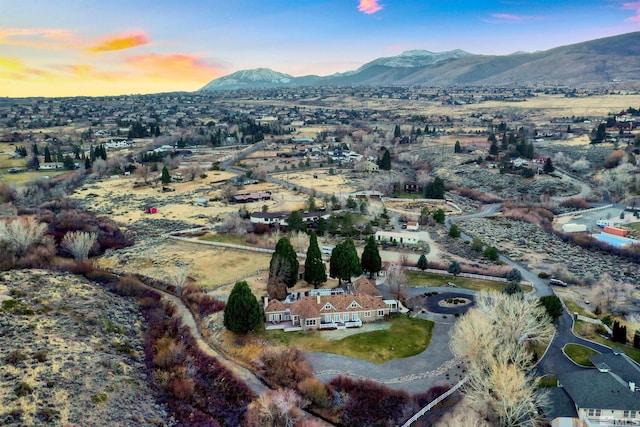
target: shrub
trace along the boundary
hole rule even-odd
[[[552,276],[549,273],[545,272],[539,272],[538,275],[539,278],[544,279],[548,279]]]
[[[116,284],[115,289],[116,293],[123,296],[137,296],[141,294],[144,289],[144,285],[141,281],[134,277],[130,276],[125,276],[120,278]]]
[[[33,359],[35,360],[42,363],[48,360],[48,355],[47,351],[41,350],[34,352]]]
[[[589,204],[584,198],[578,197],[572,197],[561,202],[559,206],[577,210],[582,210],[589,209],[590,205]]]
[[[23,397],[32,394],[34,390],[32,386],[29,383],[25,382],[19,382],[14,390],[15,394],[19,397]]]
[[[319,408],[324,408],[328,406],[329,402],[327,389],[324,383],[316,378],[311,377],[305,379],[298,384],[298,390],[304,398],[308,399],[311,403],[313,405]]]
[[[371,380],[354,380],[340,376],[328,383],[338,392],[344,396],[345,402],[339,419],[343,425],[349,427],[365,426],[380,427],[398,424],[401,420],[405,405],[410,401],[407,392],[391,389]]]
[[[313,376],[310,366],[303,352],[294,348],[286,348],[282,349],[270,347],[264,350],[260,357],[261,371],[266,381],[275,386],[279,387],[295,389],[297,385],[306,379]]]
[[[26,354],[20,350],[11,350],[5,358],[5,362],[15,366],[16,365],[24,361],[28,358]]]
[[[99,404],[104,402],[108,400],[108,396],[104,393],[101,392],[91,396],[91,401],[94,403]]]
[[[87,272],[85,275],[86,278],[93,281],[104,284],[112,284],[118,282],[118,277],[112,273],[105,270],[94,269],[94,270]]]

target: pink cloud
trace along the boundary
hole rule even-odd
[[[366,14],[373,14],[383,9],[383,6],[378,3],[378,0],[359,0],[359,3],[358,10]]]
[[[64,29],[48,28],[38,28],[34,29],[18,28],[5,28],[0,30],[0,44],[18,46],[31,47],[44,49],[61,48],[67,48],[76,46],[79,42],[75,34],[70,31]]]
[[[126,58],[127,64],[141,71],[149,77],[162,80],[193,81],[206,81],[222,75],[220,68],[213,64],[209,63],[198,56],[189,54],[169,54],[165,55],[150,53],[140,55],[130,56]]]
[[[495,13],[491,15],[491,18],[483,19],[484,22],[495,24],[504,23],[522,23],[527,21],[543,19],[541,17],[524,15],[518,15],[503,13]]]
[[[632,2],[627,2],[622,4],[622,9],[628,10],[632,10],[635,12],[635,16],[630,17],[626,19],[625,20],[625,21],[632,22],[636,22],[640,23],[640,1],[636,1]]]

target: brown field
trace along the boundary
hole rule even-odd
[[[339,173],[332,175],[329,174],[329,168],[319,169],[299,170],[271,175],[275,178],[288,181],[294,183],[299,183],[304,186],[313,188],[322,193],[338,195],[352,193],[360,189],[358,185],[358,181]]]

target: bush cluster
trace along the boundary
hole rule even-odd
[[[145,351],[147,367],[155,384],[159,389],[179,426],[229,426],[244,425],[248,405],[254,397],[250,389],[214,358],[202,352],[199,348],[188,327],[183,326],[179,319],[173,317],[177,308],[170,303],[162,303],[159,293],[145,289],[138,298],[147,324],[145,338]]]
[[[347,427],[357,427],[361,426],[382,427],[400,424],[403,416],[405,406],[410,402],[409,396],[405,391],[391,389],[371,380],[354,380],[340,375],[328,384],[339,394],[342,401],[342,406],[339,416],[341,424]]]
[[[279,348],[269,347],[264,350],[261,355],[259,361],[261,373],[267,382],[273,386],[283,388],[296,389],[299,384],[308,379],[313,377],[312,371],[308,362],[303,352],[294,348]]]

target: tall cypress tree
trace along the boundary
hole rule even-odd
[[[288,287],[292,287],[296,284],[298,276],[299,264],[296,253],[287,237],[282,237],[277,243],[270,262],[269,279],[279,279],[286,283]]]
[[[389,150],[387,148],[384,153],[382,158],[380,162],[380,169],[385,170],[390,170],[391,168],[391,159]]]
[[[166,184],[170,183],[171,179],[169,172],[166,166],[164,166],[162,170],[161,179],[162,184],[166,185]]]
[[[307,250],[307,254],[305,262],[304,280],[308,283],[311,284],[316,288],[322,283],[326,282],[327,278],[325,266],[318,244],[315,232],[312,232],[310,238],[309,246]]]
[[[52,161],[51,155],[50,153],[49,146],[47,145],[44,150],[44,162],[47,163],[51,163]]]
[[[262,311],[260,305],[251,290],[246,281],[242,281],[236,283],[228,299],[224,312],[223,324],[229,330],[236,333],[246,333],[258,327],[262,322]]]
[[[382,268],[382,263],[380,255],[373,234],[366,239],[366,245],[364,249],[362,254],[361,261],[362,270],[369,273],[369,277],[372,278],[374,273],[378,273]]]

